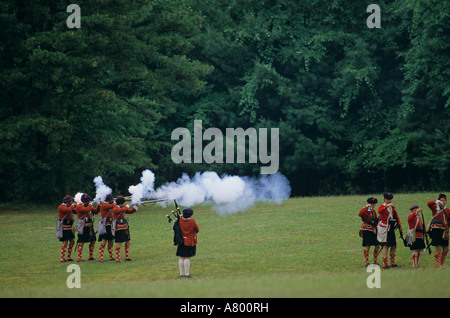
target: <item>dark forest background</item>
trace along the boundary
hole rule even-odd
[[[151,169],[156,174],[156,185],[175,180],[185,171],[191,176],[197,171],[213,170],[221,174],[258,175],[259,164],[174,164],[169,156],[176,141],[171,141],[171,132],[179,126],[193,130],[193,119],[203,120],[203,128],[216,127],[225,132],[225,128],[249,127],[280,128],[280,171],[290,180],[293,196],[430,190],[439,191],[450,187],[450,7],[447,1],[425,0],[366,1],[310,0],[93,0],[89,1],[33,0],[1,0],[0,8],[0,201],[58,201],[67,193],[74,195],[77,191],[94,192],[93,178],[98,175],[117,193],[127,194],[127,186],[138,183],[143,169]],[[67,28],[67,5],[77,3],[81,9],[81,29]],[[374,2],[381,7],[381,28],[368,28],[366,7]]]

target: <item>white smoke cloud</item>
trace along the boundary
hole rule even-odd
[[[231,214],[248,209],[254,205],[257,201],[261,201],[280,204],[285,200],[289,198],[291,190],[289,183],[286,177],[279,173],[268,175],[262,175],[257,178],[244,177],[224,175],[221,178],[216,172],[208,171],[201,173],[197,172],[191,180],[187,174],[183,174],[176,182],[167,183],[155,190],[154,187],[154,174],[149,170],[145,170],[141,179],[141,183],[137,185],[129,187],[129,191],[132,195],[132,203],[137,203],[143,198],[168,199],[176,199],[179,204],[186,207],[193,206],[205,202],[213,202],[212,209],[221,215]],[[165,206],[168,202],[160,204]]]
[[[82,192],[78,192],[74,197],[74,201],[77,203],[81,203],[81,198],[83,194]]]
[[[154,185],[155,177],[153,172],[147,169],[147,170],[143,171],[143,173],[141,179],[141,183],[138,184],[133,186],[133,185],[128,188],[128,190],[131,195],[131,203],[134,204],[138,203],[144,198],[149,198],[151,193],[154,191]]]
[[[189,207],[206,202],[212,203],[212,209],[221,215],[226,215],[231,214],[251,208],[257,202],[263,202],[280,204],[290,196],[291,190],[290,184],[286,177],[279,173],[257,177],[242,177],[230,175],[219,176],[216,172],[208,171],[202,173],[198,172],[191,179],[187,174],[183,174],[181,178],[174,182],[169,182],[156,189],[154,188],[155,176],[153,172],[147,169],[143,171],[140,184],[129,186],[128,190],[131,195],[131,203],[135,204],[140,202],[144,199],[167,199],[169,200],[158,204],[165,206],[171,203],[171,199],[176,199],[179,204],[184,207]],[[96,187],[96,195],[93,201],[97,203],[104,201],[107,195],[112,193],[112,189],[104,184],[101,175],[93,179]],[[75,201],[81,201],[81,193],[77,193]]]
[[[101,202],[99,201],[104,201],[107,195],[112,193],[112,189],[104,184],[101,176],[98,176],[93,179],[96,189],[96,195],[94,199],[92,200],[98,204]]]

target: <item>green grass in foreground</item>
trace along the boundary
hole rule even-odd
[[[347,196],[292,198],[279,205],[258,204],[252,209],[229,216],[220,217],[206,204],[194,207],[194,216],[200,227],[197,255],[191,261],[192,279],[178,279],[178,259],[175,255],[176,247],[172,245],[172,232],[165,215],[170,208],[154,207],[150,209],[142,206],[137,213],[129,216],[132,242],[131,249],[132,262],[118,264],[108,261],[102,264],[96,261],[81,263],[81,289],[69,289],[66,285],[68,265],[77,263],[59,264],[60,243],[55,237],[56,207],[28,210],[1,210],[0,215],[0,239],[3,244],[0,250],[0,297],[184,297],[183,290],[189,289],[194,297],[450,297],[450,266],[437,272],[432,255],[422,255],[420,270],[411,269],[411,252],[399,242],[397,259],[401,267],[381,271],[381,289],[369,289],[365,283],[370,274],[363,265],[362,247],[358,232],[361,223],[357,213],[369,195],[361,196]],[[426,202],[434,198],[437,193],[420,193],[416,194],[396,194],[394,200],[406,233],[408,209],[414,202],[424,208],[426,222],[430,219],[431,214],[426,207]],[[82,256],[87,260],[88,250],[86,245]],[[98,242],[94,254],[98,258]],[[426,283],[428,287],[417,289]],[[76,249],[72,254],[76,260]]]

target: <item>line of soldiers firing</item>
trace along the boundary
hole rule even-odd
[[[74,221],[73,214],[77,214],[77,230],[78,234],[77,245],[77,262],[84,262],[82,255],[83,249],[85,243],[89,243],[89,256],[88,260],[95,260],[94,255],[93,256],[96,239],[96,233],[93,227],[93,215],[100,213],[101,219],[99,223],[98,232],[99,236],[98,241],[101,242],[99,249],[99,262],[104,262],[103,256],[106,243],[108,244],[108,250],[111,261],[121,262],[121,256],[120,252],[122,243],[125,243],[125,261],[132,261],[129,254],[130,244],[130,232],[128,223],[125,214],[132,214],[137,211],[139,203],[131,206],[125,204],[127,198],[121,195],[114,199],[112,195],[107,195],[104,201],[100,204],[92,203],[92,197],[86,194],[82,194],[80,202],[74,204],[74,198],[69,195],[65,196],[62,203],[58,208],[58,223],[56,236],[62,242],[61,251],[61,262],[73,261],[72,256],[72,250],[75,243],[75,229],[73,225]],[[113,249],[114,240],[116,244],[115,250],[116,255],[114,258]],[[67,259],[66,256],[66,248],[67,250]]]
[[[121,263],[121,244],[125,243],[125,261],[131,261],[130,254],[131,237],[129,225],[125,215],[134,213],[138,210],[138,206],[148,203],[154,204],[158,202],[166,201],[166,199],[160,199],[145,201],[141,201],[137,204],[128,205],[124,203],[131,198],[120,195],[115,199],[110,193],[100,204],[92,203],[92,197],[83,193],[78,203],[74,203],[74,198],[68,195],[63,198],[63,202],[58,208],[58,220],[56,236],[62,243],[61,248],[61,263],[72,261],[72,250],[75,244],[75,231],[73,214],[77,214],[77,230],[78,234],[77,245],[77,262],[84,262],[82,255],[84,244],[89,242],[89,261],[94,260],[94,251],[96,239],[96,234],[94,227],[93,215],[100,213],[101,218],[98,224],[97,233],[99,234],[98,241],[101,242],[99,249],[99,262],[104,262],[103,255],[107,243],[110,260]],[[181,212],[175,199],[174,201],[177,212],[171,211],[177,220],[175,221],[167,214],[168,222],[174,222],[174,243],[177,247],[176,255],[179,259],[179,265],[180,277],[190,277],[190,259],[196,254],[197,234],[199,230],[198,224],[192,217],[194,211],[190,208],[186,208]],[[114,241],[116,245],[114,258],[113,247]]]
[[[445,194],[439,194],[438,199],[427,202],[427,205],[433,214],[431,220],[426,227],[422,209],[418,205],[414,204],[410,207],[410,213],[408,217],[408,229],[406,239],[403,235],[403,229],[396,209],[392,202],[393,198],[393,194],[389,192],[383,193],[384,203],[378,207],[377,214],[375,211],[375,207],[378,202],[377,198],[371,197],[367,199],[367,205],[359,211],[359,215],[363,222],[360,229],[360,235],[364,249],[363,253],[365,262],[365,266],[369,266],[369,260],[370,246],[374,246],[373,257],[373,264],[378,264],[377,259],[381,248],[383,268],[398,267],[395,260],[396,252],[396,239],[394,229],[399,229],[400,237],[403,241],[405,246],[410,248],[412,252],[412,264],[413,268],[419,268],[419,260],[422,251],[427,251],[431,254],[431,245],[436,248],[434,256],[437,269],[442,269],[448,252],[449,234],[449,219],[450,209],[446,207],[447,199]],[[390,264],[388,266],[388,251]]]

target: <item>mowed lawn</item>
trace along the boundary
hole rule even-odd
[[[56,207],[43,206],[28,210],[0,210],[0,297],[184,297],[184,290],[189,289],[191,297],[423,297],[450,297],[450,257],[444,270],[436,270],[433,255],[424,254],[420,260],[422,269],[414,270],[411,265],[411,253],[398,238],[397,261],[400,267],[381,271],[381,288],[368,288],[366,282],[370,274],[364,266],[361,239],[358,234],[361,223],[358,212],[365,204],[368,195],[352,196],[309,197],[291,198],[280,205],[259,203],[251,209],[228,216],[218,216],[207,203],[194,207],[194,216],[200,227],[197,255],[191,260],[191,273],[194,278],[179,278],[178,259],[175,255],[176,248],[172,243],[172,224],[168,224],[165,216],[173,207],[141,207],[137,213],[128,216],[131,229],[131,262],[116,263],[108,261],[109,257],[105,250],[105,264],[95,261],[60,263],[60,242],[55,238]],[[408,209],[413,203],[423,207],[426,221],[430,221],[431,213],[425,203],[436,198],[437,193],[417,193],[413,194],[395,194],[393,203],[397,206],[406,235]],[[69,264],[80,264],[81,278],[81,288],[68,288],[66,282],[71,272],[66,272]],[[85,260],[88,256],[88,248],[86,244],[83,254]],[[374,194],[381,204],[382,194]],[[98,258],[98,242],[93,255]],[[77,254],[75,247],[72,256],[76,261]],[[100,218],[96,216],[95,227]]]

